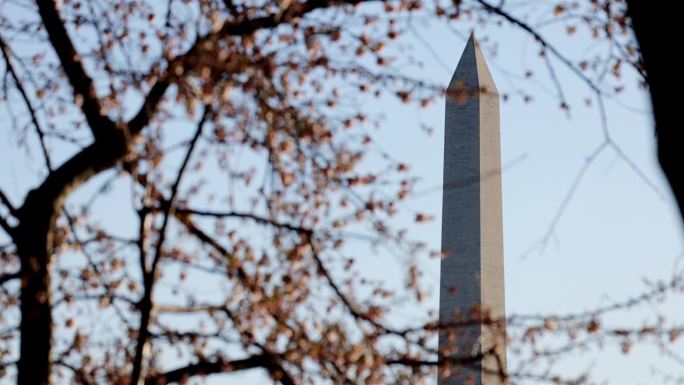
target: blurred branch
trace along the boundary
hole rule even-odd
[[[232,360],[217,359],[213,361],[205,360],[166,372],[150,376],[144,382],[145,385],[163,385],[171,383],[179,383],[193,376],[205,376],[213,374],[229,373],[244,370],[258,368],[263,368],[270,371],[272,377],[280,382],[284,385],[294,385],[295,383],[291,377],[285,373],[281,366],[277,363],[278,359],[277,355],[266,352],[261,354],[253,355],[244,359]]]
[[[179,383],[184,380],[194,376],[203,376],[221,373],[230,373],[248,369],[259,368],[264,368],[267,364],[267,358],[266,354],[254,355],[244,359],[234,360],[228,360],[218,359],[214,361],[203,360],[197,363],[178,368],[170,371],[149,376],[145,380],[144,385],[163,385],[171,383]]]
[[[55,363],[58,365],[70,370],[74,374],[74,379],[73,377],[74,382],[80,385],[92,385],[93,383],[87,379],[87,375],[82,367],[80,368],[67,363],[62,360],[57,360]]]
[[[634,308],[636,306],[656,302],[659,298],[663,298],[668,292],[677,293],[684,289],[684,277],[681,272],[675,272],[669,281],[661,282],[657,282],[651,290],[646,291],[639,295],[620,301],[596,308],[590,311],[561,315],[547,315],[543,316],[539,315],[535,316],[513,315],[508,317],[509,324],[515,324],[519,321],[527,321],[531,320],[538,321],[542,321],[546,319],[552,319],[556,321],[561,321],[582,320],[588,318],[593,318],[607,313]]]
[[[105,293],[91,294],[73,295],[66,298],[59,298],[52,303],[53,307],[56,307],[65,304],[69,305],[72,301],[95,301],[100,302],[104,300],[108,302],[120,301],[125,303],[133,308],[139,303],[131,298],[126,297],[125,295],[117,294],[109,292],[103,292]]]
[[[504,10],[502,4],[495,6],[485,0],[476,0],[485,10],[501,17],[530,34],[544,49],[548,51],[568,68],[586,84],[596,96],[604,135],[604,140],[595,151],[590,154],[586,163],[582,166],[556,214],[552,220],[546,233],[542,238],[523,254],[523,258],[533,250],[539,247],[544,247],[552,236],[556,226],[573,196],[578,186],[595,158],[607,147],[613,148],[621,159],[652,189],[660,196],[662,196],[655,184],[646,177],[644,173],[625,153],[619,145],[613,139],[609,132],[608,128],[605,108],[603,99],[604,93],[596,83],[582,72],[577,66],[539,33],[535,28]],[[569,108],[556,74],[548,58],[544,52],[544,59],[553,82],[557,89],[562,102],[561,108]],[[678,179],[673,176],[681,174],[669,172],[665,165],[663,165],[678,202],[682,201],[678,194],[684,193],[684,188],[678,188]],[[666,148],[677,141],[669,140],[662,148]],[[680,204],[680,211],[684,217],[684,205]],[[673,162],[666,162],[667,166]],[[659,154],[662,153],[659,145]]]
[[[385,362],[389,365],[394,366],[398,365],[405,366],[415,369],[430,367],[435,367],[439,370],[447,369],[450,367],[460,367],[480,371],[485,375],[498,377],[501,383],[507,383],[512,379],[519,379],[530,380],[536,383],[549,383],[555,385],[576,385],[584,382],[577,379],[563,379],[548,372],[544,374],[539,374],[520,372],[507,373],[500,360],[500,356],[493,348],[486,351],[470,356],[448,356],[440,355],[439,360],[430,360],[415,358],[409,356],[390,359]],[[493,356],[497,362],[497,368],[492,368],[481,365],[484,360]],[[454,379],[453,375],[444,375],[440,373],[440,377]]]
[[[500,377],[501,383],[505,383],[509,376],[498,352],[496,347],[492,347],[482,352],[475,354],[464,356],[452,356],[443,354],[439,354],[438,360],[429,360],[417,359],[409,356],[391,359],[387,361],[387,365],[401,365],[410,367],[415,369],[427,367],[437,367],[442,370],[447,369],[454,366],[478,370],[487,375]],[[494,358],[497,365],[497,368],[491,368],[481,365],[488,358]],[[448,378],[455,379],[450,377],[444,377],[442,373],[438,375],[443,378]]]
[[[167,88],[179,78],[179,74],[190,72],[197,63],[206,46],[212,46],[215,41],[226,36],[247,36],[259,30],[277,27],[279,25],[291,22],[315,10],[329,7],[345,5],[353,5],[365,2],[374,2],[378,0],[314,0],[300,3],[294,3],[282,12],[274,13],[264,16],[250,18],[246,17],[240,17],[226,23],[217,31],[198,38],[189,50],[173,59],[168,64],[169,71],[156,82],[151,89],[137,114],[128,122],[128,129],[131,134],[137,133],[146,126],[161,100]]]
[[[323,263],[320,257],[316,246],[313,240],[309,237],[308,242],[311,249],[313,258],[319,272],[326,280],[336,295],[342,302],[354,318],[366,321],[386,333],[400,336],[404,336],[411,330],[399,330],[390,328],[382,324],[364,312],[358,309],[355,305],[341,290],[332,277],[330,273]]]
[[[560,205],[550,223],[545,234],[542,238],[526,251],[522,255],[523,259],[533,251],[537,249],[544,249],[552,237],[559,222],[570,203],[590,167],[597,158],[602,154],[609,144],[607,141],[603,141],[589,156],[587,156],[584,163],[577,173],[570,187],[566,193]]]
[[[148,275],[153,275],[159,260],[162,254],[162,249],[166,236],[166,229],[168,225],[170,217],[175,215],[175,205],[179,187],[193,153],[208,117],[212,114],[209,106],[205,106],[203,114],[198,123],[193,138],[189,144],[188,149],[178,172],[174,183],[171,189],[171,194],[167,204],[163,210],[163,222],[159,232],[159,237],[156,244],[155,253]]]
[[[48,37],[73,90],[75,102],[79,105],[95,138],[94,142],[81,150],[48,175],[40,184],[27,195],[21,208],[17,213],[19,223],[14,237],[21,262],[21,334],[17,384],[28,385],[49,383],[52,343],[52,310],[50,294],[50,267],[54,248],[54,237],[50,235],[54,231],[56,219],[68,194],[98,173],[115,165],[130,151],[130,135],[103,114],[103,109],[98,99],[92,79],[86,74],[81,57],[72,43],[59,13],[57,3],[50,0],[38,1],[38,9]]]
[[[16,218],[17,214],[17,210],[1,189],[0,191],[0,202],[2,202],[7,208],[11,215],[15,216]]]
[[[188,232],[203,243],[209,246],[229,262],[229,266],[234,266],[237,270],[236,274],[240,282],[247,288],[251,290],[254,289],[253,285],[250,281],[249,277],[241,264],[235,261],[235,256],[231,253],[216,240],[210,236],[196,225],[193,221],[186,217],[180,217],[177,212],[177,218],[185,227]],[[237,263],[230,263],[234,261]]]
[[[158,306],[158,312],[168,313],[187,314],[187,313],[220,312],[225,314],[244,337],[243,344],[247,344],[254,345],[264,352],[260,355],[250,357],[255,359],[254,366],[244,367],[240,367],[238,370],[260,367],[267,369],[271,377],[285,385],[295,385],[294,380],[280,363],[284,355],[271,352],[264,346],[255,341],[253,335],[249,332],[244,331],[239,327],[237,318],[226,305],[201,305],[189,307],[170,305]],[[201,374],[205,374],[223,373],[236,370],[232,366],[220,365],[215,372],[204,372]],[[193,364],[186,368],[195,368]],[[217,335],[210,337],[219,338]],[[152,382],[152,384],[157,384],[157,382]],[[182,333],[180,336],[185,337]]]
[[[478,3],[487,11],[502,17],[513,25],[517,26],[531,35],[542,47],[550,52],[580,78],[595,92],[602,94],[600,88],[573,63],[559,51],[556,47],[551,44],[538,32],[530,25],[523,21],[515,17],[511,14],[503,9],[501,5],[497,6],[493,5],[485,0],[474,0]]]
[[[423,360],[410,357],[411,356],[390,359],[385,362],[389,365],[402,365],[412,367],[420,367],[441,366],[445,364],[464,366],[474,365],[480,363],[487,353],[478,353],[480,354],[458,357],[442,357],[438,360]]]
[[[230,12],[233,16],[237,17],[239,14],[239,12],[237,8],[232,0],[223,0],[223,2],[225,6]]]
[[[223,212],[219,211],[210,211],[180,207],[179,207],[174,210],[179,214],[188,215],[194,215],[206,217],[221,218],[235,218],[248,219],[260,224],[288,230],[299,233],[309,235],[313,234],[313,230],[307,228],[277,221],[250,213],[231,211],[227,211]],[[169,205],[169,201],[163,201],[161,207],[163,208]]]
[[[12,216],[17,216],[17,209],[13,206],[11,202],[1,189],[0,191],[0,201],[7,209]],[[11,237],[13,237],[15,233],[15,228],[8,223],[6,219],[0,216],[0,227]]]
[[[16,272],[0,274],[0,285],[2,285],[7,282],[15,279],[19,278],[20,274],[19,271],[16,271]]]
[[[119,299],[125,299],[135,306],[135,302],[113,294],[116,291],[104,277],[101,270],[97,264],[95,259],[87,249],[87,242],[82,241],[79,237],[75,219],[73,217],[65,207],[63,207],[63,213],[67,220],[71,232],[71,236],[76,243],[81,246],[79,250],[85,256],[88,263],[97,276],[102,277],[100,281],[105,290],[105,294],[111,298],[119,297]],[[115,304],[112,304],[118,316],[123,323],[128,324],[125,316]],[[101,235],[98,239],[102,239]]]
[[[0,216],[0,226],[11,238],[13,235],[15,230],[4,218]]]
[[[163,221],[159,233],[155,249],[155,253],[149,270],[145,270],[145,265],[141,266],[143,269],[144,294],[140,302],[141,319],[138,334],[131,378],[131,384],[137,384],[141,376],[144,352],[149,335],[148,327],[150,320],[152,308],[152,294],[157,267],[163,253],[163,247],[166,237],[166,232],[170,217],[174,215],[174,207],[179,187],[198,141],[208,117],[211,115],[211,108],[205,105],[203,114],[198,123],[194,134],[176,177],[175,181],[171,189],[171,195],[169,199],[169,204],[165,207],[163,215]]]
[[[39,124],[35,110],[13,66],[11,59],[11,52],[1,35],[0,37],[0,49],[2,52],[5,62],[7,70],[13,78],[16,87],[22,97],[27,108],[38,137],[40,145],[48,171],[52,173],[53,169],[47,149],[45,139],[45,132]]]
[[[102,114],[103,109],[98,99],[93,81],[86,73],[82,60],[73,43],[67,31],[65,24],[60,15],[57,2],[50,0],[44,0],[37,3],[39,12],[50,41],[73,90],[76,104],[81,104],[81,109],[95,138],[102,137],[107,131],[116,130],[116,126],[107,116]]]

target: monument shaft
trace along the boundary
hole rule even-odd
[[[500,141],[499,120],[499,96],[476,40],[471,35],[449,86],[446,101],[442,216],[442,247],[445,257],[441,262],[440,291],[440,323],[447,326],[439,335],[439,349],[445,355],[456,359],[482,354],[485,358],[465,367],[455,364],[440,373],[438,384],[443,385],[497,385],[503,383],[500,375],[506,364],[504,324],[495,322],[505,317]]]

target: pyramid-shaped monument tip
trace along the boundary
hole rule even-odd
[[[468,41],[469,43],[472,42],[477,43],[476,35],[475,34],[474,30],[470,33]]]
[[[458,88],[475,89],[479,89],[481,93],[485,93],[498,95],[498,91],[481,50],[480,45],[477,39],[474,30],[470,35],[449,85],[450,89]]]

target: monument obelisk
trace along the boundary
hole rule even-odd
[[[448,88],[446,100],[441,244],[445,258],[441,261],[440,292],[440,324],[447,325],[439,335],[439,349],[442,354],[455,360],[466,357],[485,357],[467,362],[465,366],[448,364],[447,369],[440,371],[438,385],[498,385],[503,383],[500,373],[506,366],[505,336],[503,326],[491,321],[501,320],[505,315],[501,173],[499,113],[499,95],[473,33],[467,43]]]

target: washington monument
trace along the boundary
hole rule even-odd
[[[453,359],[455,363],[439,373],[438,385],[501,385],[506,366],[505,337],[502,326],[494,322],[505,317],[500,139],[499,118],[499,95],[476,39],[471,35],[449,84],[446,101],[441,246],[445,256],[441,263],[440,292],[440,324],[447,325],[439,337],[439,347],[445,361]],[[458,364],[459,358],[474,357],[463,366]]]

